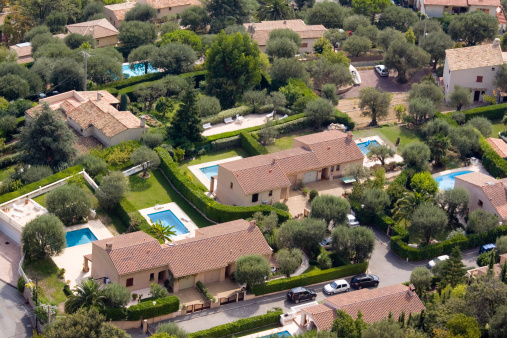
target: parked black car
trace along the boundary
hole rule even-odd
[[[297,303],[308,300],[315,300],[317,295],[315,291],[313,290],[302,287],[298,287],[296,288],[290,289],[287,294],[287,299],[292,302]]]
[[[351,286],[357,289],[361,289],[364,287],[374,286],[374,287],[378,286],[379,282],[379,278],[377,276],[368,274],[361,274],[354,276],[351,281]]]

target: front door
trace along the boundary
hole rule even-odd
[[[474,91],[474,101],[479,101],[480,97],[480,93],[482,92],[479,91]]]

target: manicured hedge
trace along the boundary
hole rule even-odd
[[[239,135],[241,143],[242,148],[251,156],[266,154],[268,153],[268,150],[263,146],[252,136],[248,133],[244,131],[241,131]]]
[[[269,312],[265,315],[261,315],[248,318],[242,318],[236,321],[229,323],[221,325],[208,329],[189,334],[189,338],[223,337],[231,335],[237,333],[273,324],[276,324],[280,322],[280,315],[284,312],[280,311],[275,311],[273,312]]]
[[[134,321],[142,319],[147,319],[169,314],[175,312],[179,310],[180,304],[179,298],[175,296],[168,296],[170,297],[161,298],[156,300],[156,306],[151,302],[142,302],[138,304],[131,306],[127,309],[127,321]]]
[[[487,118],[491,120],[497,120],[502,119],[507,111],[507,103],[499,104],[475,108],[467,110],[462,111],[465,115],[466,122],[467,121],[475,117],[482,116]]]
[[[111,307],[106,307],[105,309],[101,310],[101,313],[105,316],[107,321],[111,320],[114,321],[121,321],[126,320],[127,316],[127,312],[128,310],[127,308]]]
[[[482,136],[480,142],[480,146],[482,154],[482,163],[487,171],[493,176],[497,178],[503,178],[507,177],[507,161],[500,156]]]
[[[221,111],[221,112],[215,115],[210,116],[202,118],[202,124],[210,123],[211,124],[223,123],[225,118],[234,118],[238,115],[245,115],[253,113],[253,107],[249,106],[242,106],[234,108],[233,108]]]
[[[368,262],[362,262],[364,263],[353,264],[325,270],[316,270],[293,277],[277,279],[252,287],[251,292],[257,296],[271,293],[290,289],[295,287],[308,285],[341,278],[365,272],[368,266]]]
[[[76,166],[69,168],[52,175],[41,180],[24,186],[18,190],[0,196],[0,204],[11,200],[28,193],[38,189],[38,188],[55,182],[78,173],[84,169],[82,165],[76,165]]]
[[[221,204],[203,193],[202,189],[198,186],[185,175],[181,171],[169,154],[165,149],[159,147],[155,149],[161,159],[160,169],[162,170],[180,193],[184,196],[198,209],[211,219],[217,222],[226,222],[242,218],[245,219],[253,216],[254,212],[261,212],[268,215],[272,210],[277,213],[279,222],[287,221],[291,216],[288,212],[278,209],[268,205],[259,205],[246,207],[240,206],[230,206]]]
[[[494,243],[498,237],[507,235],[507,225],[502,225],[488,232],[468,235],[466,239],[457,241],[453,240],[448,240],[440,242],[436,244],[415,248],[407,245],[403,240],[403,236],[392,236],[390,242],[390,249],[403,259],[407,258],[412,261],[419,261],[450,253],[455,246],[459,246],[461,250],[469,249],[489,243]]]
[[[133,77],[113,82],[106,84],[95,86],[92,90],[97,90],[113,88],[120,90],[120,89],[135,85],[140,83],[151,82],[162,78],[167,75],[161,71],[157,73],[151,73]]]
[[[210,151],[218,151],[226,149],[228,149],[241,146],[241,142],[240,137],[236,135],[236,136],[216,140],[211,142],[208,146]]]
[[[15,153],[15,154],[7,156],[0,158],[0,168],[4,168],[20,162],[21,158],[21,153]]]
[[[208,288],[200,281],[199,280],[196,284],[197,287],[205,298],[209,301],[215,302],[216,300],[213,295],[209,292]]]
[[[381,229],[386,234],[390,225],[393,229],[396,223],[392,218],[386,215],[375,215],[373,219],[374,224]]]
[[[148,233],[147,230],[150,229],[150,226],[146,220],[139,212],[135,206],[129,201],[123,197],[119,204],[115,207],[115,211],[125,225],[128,226],[131,224],[131,217],[132,213],[137,213],[141,221],[140,226],[139,224],[139,229]]]

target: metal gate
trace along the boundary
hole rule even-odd
[[[188,305],[185,308],[185,313],[187,314],[196,312],[208,309],[210,309],[211,305],[211,302],[209,301],[205,302],[207,303],[201,304],[200,303]]]

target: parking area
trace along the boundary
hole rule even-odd
[[[26,305],[23,296],[13,287],[0,281],[0,336],[12,338],[31,337],[35,322],[33,313],[28,305]]]
[[[381,77],[377,72],[372,69],[366,70],[358,70],[361,78],[361,84],[353,87],[352,89],[345,93],[340,96],[343,98],[354,98],[359,96],[359,91],[364,88],[371,87],[379,88],[385,91],[390,92],[408,92],[410,89],[412,84],[418,82],[426,75],[431,73],[431,68],[425,68],[413,76],[408,83],[402,84],[396,82],[396,72],[391,71],[389,77]]]
[[[0,232],[0,280],[13,286],[17,286],[17,279],[19,278],[18,269],[19,264],[21,257],[21,251],[20,246],[4,234]]]

